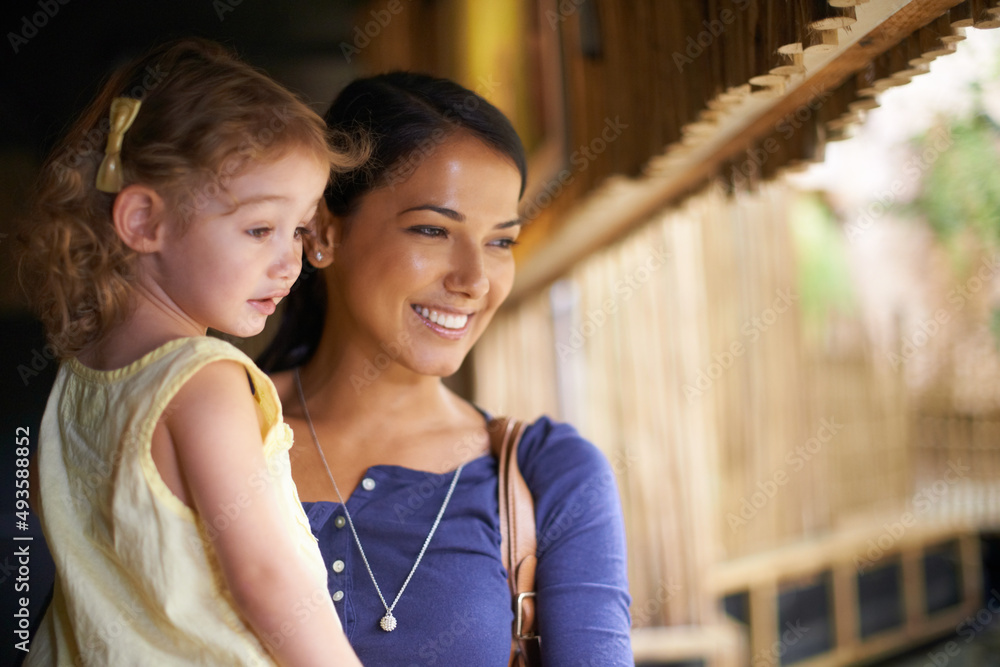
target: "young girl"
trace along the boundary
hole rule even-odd
[[[52,345],[63,360],[44,416],[39,447],[36,504],[58,572],[52,602],[33,641],[26,664],[145,665],[360,664],[346,641],[329,595],[325,567],[289,474],[290,435],[272,384],[246,356],[227,343],[205,335],[208,327],[243,337],[259,333],[300,272],[303,246],[331,170],[357,166],[357,154],[330,150],[323,121],[285,89],[212,43],[189,39],[161,47],[115,74],[43,168],[26,261],[34,274],[29,282]]]

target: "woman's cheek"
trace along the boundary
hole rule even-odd
[[[498,300],[497,306],[499,306],[507,297],[512,289],[515,276],[515,268],[512,256],[501,266],[496,277],[491,280],[491,291],[495,290],[496,296]]]

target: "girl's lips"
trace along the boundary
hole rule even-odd
[[[273,298],[266,299],[259,299],[249,300],[249,303],[263,314],[268,316],[273,314],[276,310],[277,300]]]
[[[412,310],[424,325],[442,337],[452,340],[461,339],[469,330],[471,320],[474,314],[459,314],[436,310],[425,306],[413,305]]]

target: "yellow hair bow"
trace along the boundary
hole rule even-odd
[[[121,191],[123,182],[121,158],[120,154],[124,135],[136,118],[141,102],[137,99],[118,97],[112,101],[110,109],[110,117],[111,125],[108,136],[104,157],[97,172],[96,185],[97,189],[104,192],[115,193]]]

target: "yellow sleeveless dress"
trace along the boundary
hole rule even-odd
[[[206,522],[174,496],[159,475],[151,455],[151,434],[173,396],[199,369],[216,360],[236,360],[247,367],[264,420],[262,431],[267,468],[250,486],[256,490],[273,483],[307,563],[326,582],[325,566],[291,478],[288,453],[293,433],[285,423],[274,386],[247,356],[230,344],[210,336],[173,340],[124,368],[98,372],[70,359],[61,365],[43,418],[39,447],[40,519],[57,571],[53,599],[32,642],[26,665],[270,665],[274,662],[236,610],[208,542],[211,530],[223,530],[239,511],[237,502]]]

